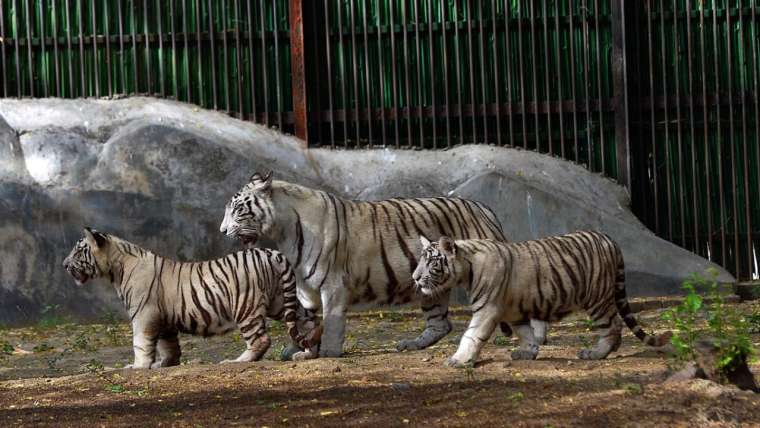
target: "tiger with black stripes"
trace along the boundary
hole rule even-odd
[[[502,322],[509,323],[519,338],[519,347],[512,352],[512,360],[535,359],[539,348],[528,320],[556,321],[577,310],[584,310],[590,317],[599,340],[592,348],[579,350],[578,357],[582,359],[603,359],[621,345],[622,320],[642,342],[650,346],[664,346],[670,338],[670,331],[656,337],[644,332],[631,313],[626,294],[623,256],[617,244],[604,234],[584,231],[551,238],[515,243],[505,243],[492,240],[454,240],[444,235],[436,242],[431,242],[421,235],[422,255],[413,275],[419,293],[430,298],[447,293],[452,286],[461,285],[468,290],[471,302],[472,318],[455,354],[447,360],[446,365],[459,367],[475,363],[483,345],[491,335],[496,325]]]
[[[267,249],[253,249],[237,252],[215,260],[199,262],[179,262],[162,257],[118,237],[85,228],[83,238],[78,241],[62,265],[80,286],[94,278],[108,278],[126,307],[133,331],[134,364],[127,367],[140,368],[154,368],[178,365],[181,353],[178,337],[179,332],[207,336],[224,334],[237,327],[248,347],[234,362],[247,362],[259,360],[271,345],[266,330],[266,317],[284,321],[291,338],[306,349],[299,359],[316,357],[318,332],[307,331],[314,323],[306,317],[296,298],[296,277],[289,262],[280,252]],[[308,334],[299,335],[299,328]]]
[[[298,277],[298,298],[309,311],[322,307],[323,327],[320,356],[340,356],[343,351],[346,312],[350,304],[368,303],[383,304],[401,304],[416,300],[412,275],[421,249],[418,237],[422,235],[433,236],[449,235],[464,239],[473,238],[505,240],[500,223],[493,212],[483,204],[469,200],[453,198],[390,199],[376,202],[348,200],[329,193],[282,181],[274,181],[271,172],[265,176],[255,172],[247,184],[228,201],[220,231],[249,245],[255,244],[260,237],[269,238],[291,261]],[[451,324],[448,319],[449,291],[430,298],[422,298],[422,307],[426,320],[425,330],[416,338],[399,341],[397,350],[416,350],[432,345],[451,331]]]

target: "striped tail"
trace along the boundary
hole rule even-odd
[[[282,265],[281,281],[281,285],[283,289],[283,302],[284,310],[283,317],[289,335],[296,344],[305,349],[310,349],[317,346],[320,342],[322,329],[321,325],[303,335],[299,333],[297,322],[298,318],[298,311],[300,308],[300,303],[297,298],[296,280],[296,276],[292,267],[288,260],[281,254],[277,254],[277,261]],[[314,314],[309,311],[304,310],[303,312],[309,314],[308,316],[313,318]]]
[[[627,326],[639,340],[649,346],[659,347],[667,344],[672,336],[672,332],[668,331],[658,336],[646,333],[641,327],[631,312],[626,292],[625,283],[624,261],[620,249],[616,243],[610,239],[610,243],[614,248],[615,256],[617,259],[617,270],[615,282],[615,298],[616,304],[619,314]]]

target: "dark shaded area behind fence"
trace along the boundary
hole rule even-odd
[[[483,143],[524,148],[567,158],[618,180],[630,189],[636,214],[661,236],[722,264],[743,279],[758,275],[754,252],[760,230],[760,107],[758,102],[759,0],[669,1],[578,0],[189,0],[1,0],[0,5],[2,92],[3,97],[99,97],[123,94],[148,94],[186,101],[296,133],[311,145],[344,148],[378,147],[443,148],[465,143]]]

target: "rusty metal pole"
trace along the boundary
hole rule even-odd
[[[307,96],[306,72],[303,13],[303,0],[289,0],[290,45],[291,55],[292,89],[295,135],[307,145],[309,141],[307,111],[308,113]]]

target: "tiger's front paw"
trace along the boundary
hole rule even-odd
[[[535,360],[537,356],[538,352],[530,350],[522,349],[517,349],[511,352],[511,360]]]
[[[410,351],[423,349],[423,347],[419,345],[418,341],[414,339],[405,339],[398,342],[396,348],[398,352],[406,351]]]
[[[291,344],[283,349],[280,356],[281,361],[289,361],[294,360],[296,354],[300,353],[305,350],[296,345]]]
[[[473,367],[473,363],[471,361],[463,362],[458,359],[454,357],[449,357],[444,363],[444,367],[460,368]]]
[[[307,350],[305,351],[297,352],[292,356],[292,360],[295,361],[302,361],[306,360],[315,359],[319,356],[318,353],[312,350]]]

